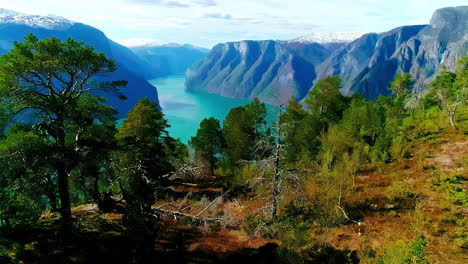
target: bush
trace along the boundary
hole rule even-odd
[[[12,228],[16,226],[28,224],[38,219],[45,207],[46,206],[37,199],[34,199],[25,193],[18,193],[18,194],[5,190],[3,191],[0,191],[0,200],[2,201],[0,204],[0,227],[5,226],[3,227]]]
[[[389,248],[385,249],[383,254],[380,258],[378,262],[380,264],[414,264],[426,264],[430,263],[426,260],[424,251],[427,244],[427,242],[424,236],[420,236],[411,244],[410,244],[402,240],[398,240],[391,246]]]

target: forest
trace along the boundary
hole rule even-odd
[[[341,95],[342,80],[337,76],[329,76],[316,83],[304,101],[297,102],[292,98],[287,105],[281,106],[273,121],[268,121],[267,107],[257,99],[244,106],[233,108],[223,121],[212,118],[204,119],[187,145],[167,133],[169,125],[157,103],[143,97],[127,114],[123,123],[118,123],[117,110],[107,106],[105,96],[111,95],[124,100],[125,80],[109,81],[105,75],[118,70],[115,62],[81,42],[52,38],[40,40],[30,33],[23,42],[16,42],[10,52],[0,57],[0,263],[240,263],[458,263],[462,263],[468,252],[467,217],[468,119],[468,57],[460,58],[455,72],[443,69],[424,90],[413,89],[416,82],[409,73],[398,74],[388,88],[391,94],[371,101],[358,94],[348,97]]]

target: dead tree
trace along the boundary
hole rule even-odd
[[[180,204],[176,205],[173,203],[168,203],[152,208],[153,215],[158,216],[162,216],[171,217],[177,220],[177,218],[185,218],[190,220],[196,223],[202,223],[204,224],[208,222],[223,222],[224,220],[223,218],[209,217],[204,217],[203,214],[217,202],[230,192],[228,191],[216,198],[201,210],[197,213],[191,213],[192,209],[190,205],[185,205],[188,197],[185,198]],[[164,207],[171,207],[175,210],[164,209]],[[184,212],[189,210],[191,212]]]
[[[282,145],[281,142],[281,124],[280,120],[282,112],[282,104],[279,109],[277,120],[275,145],[276,149],[274,156],[274,168],[275,170],[273,186],[273,194],[272,192],[273,199],[272,218],[276,217],[278,212],[279,202],[281,193],[280,192],[281,183],[282,179],[282,173],[280,169],[280,162]]]

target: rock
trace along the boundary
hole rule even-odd
[[[368,99],[374,100],[380,95],[388,95],[390,83],[396,74],[408,72],[418,81],[415,90],[424,89],[444,65],[449,70],[454,70],[457,61],[468,54],[468,6],[460,6],[440,9],[435,12],[430,25],[402,26],[381,34],[373,33],[367,34],[349,43],[320,43],[272,41],[244,41],[219,44],[206,56],[204,60],[188,69],[186,73],[187,78],[186,89],[213,93],[228,97],[252,99],[256,97],[265,102],[278,105],[286,103],[293,95],[298,101],[303,99],[316,82],[330,75],[339,75],[343,81],[342,93],[347,96],[356,93],[362,94]]]

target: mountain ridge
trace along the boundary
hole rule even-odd
[[[251,53],[241,60],[242,50],[232,51],[233,47],[249,42],[251,46],[264,41],[249,41],[231,42],[218,44],[202,62],[192,66],[187,72],[186,89],[192,91],[203,91],[238,98],[258,98],[262,101],[278,105],[287,103],[292,95],[299,101],[303,99],[316,82],[330,75],[339,75],[343,81],[342,93],[347,96],[359,92],[369,99],[375,99],[380,95],[389,95],[388,87],[396,74],[410,72],[414,78],[423,81],[416,84],[416,89],[424,89],[444,64],[450,70],[454,69],[456,62],[462,57],[468,55],[468,6],[460,6],[439,9],[435,11],[430,24],[398,27],[384,33],[368,33],[348,43],[309,43],[289,41],[272,41],[288,55],[276,59],[275,65],[282,65],[280,72],[275,66],[264,72],[253,69],[241,69],[255,65],[242,63],[253,58],[266,57],[275,55]],[[291,63],[291,58],[299,58],[307,63],[306,69],[298,67],[301,63]],[[241,72],[257,72],[260,76],[242,77],[236,76]],[[244,84],[257,83],[256,80],[263,80],[262,86],[257,85],[253,88]],[[239,93],[239,89],[256,92]],[[231,49],[231,54],[221,51]]]

